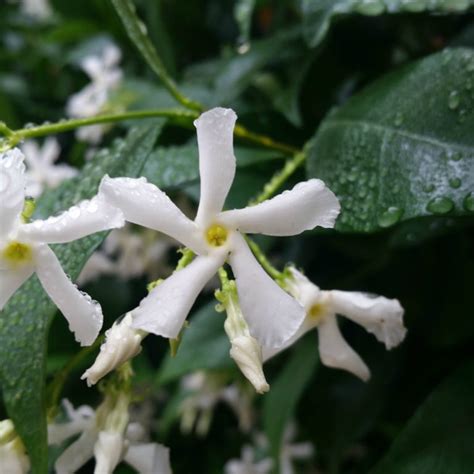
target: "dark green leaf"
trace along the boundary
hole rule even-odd
[[[47,462],[46,426],[44,382],[46,367],[45,359],[48,328],[56,308],[43,290],[37,278],[33,275],[11,299],[1,314],[0,323],[0,378],[4,401],[9,415],[12,419],[29,452],[34,473],[45,473]],[[93,196],[103,175],[107,173],[112,176],[137,176],[154,145],[160,126],[157,121],[157,125],[133,130],[126,139],[116,142],[111,149],[101,151],[85,166],[80,175],[52,191],[45,192],[39,201],[35,217],[44,217],[66,209],[79,201]],[[104,239],[106,233],[100,233],[68,244],[52,246],[64,269],[72,279],[76,278],[90,255]]]
[[[394,442],[388,453],[383,459],[370,473],[375,474],[419,474],[423,473],[436,474],[463,474],[472,472],[474,465],[474,406],[472,402],[474,389],[474,363],[470,361],[468,365],[457,371],[438,387],[421,406]]]
[[[317,133],[309,153],[308,174],[323,179],[341,200],[342,213],[335,227],[342,231],[370,232],[391,226],[399,222],[422,216],[453,216],[474,215],[474,91],[474,51],[465,49],[452,49],[429,57],[404,67],[374,83],[326,118]]]
[[[440,0],[433,2],[425,0],[412,0],[408,1],[404,0],[303,0],[302,5],[303,21],[305,38],[310,46],[315,47],[324,39],[333,21],[339,17],[352,14],[359,14],[369,16],[374,16],[386,13],[417,13],[426,11],[440,13],[454,13],[464,11],[474,5],[474,0]]]
[[[202,308],[191,318],[189,327],[184,329],[182,340],[177,353],[175,357],[167,356],[162,365],[157,378],[159,383],[167,383],[186,374],[197,370],[210,369],[222,369],[233,367],[234,364],[229,355],[230,348],[230,344],[226,335],[223,327],[225,315],[215,312],[215,302],[211,302]]]
[[[263,423],[265,433],[270,443],[272,454],[277,460],[281,447],[284,431],[295,411],[299,400],[304,390],[317,366],[318,356],[313,333],[310,336],[303,339],[296,347],[289,361],[277,378],[271,385],[269,393],[265,395],[263,409]]]

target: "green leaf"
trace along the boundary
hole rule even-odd
[[[188,145],[169,147],[158,147],[151,155],[144,168],[143,175],[151,182],[161,188],[173,188],[199,179],[199,172],[198,151],[197,144],[193,143]],[[236,159],[238,168],[244,168],[256,164],[283,158],[285,157],[281,154],[272,150],[245,148],[247,147],[236,147],[235,150]]]
[[[317,366],[318,359],[317,350],[313,335],[309,337],[305,337],[296,347],[289,361],[277,378],[271,385],[269,393],[265,395],[263,407],[263,424],[265,433],[270,443],[272,456],[277,460],[279,455],[285,428],[290,421],[297,407],[298,402],[306,386],[310,380]]]
[[[111,0],[111,1],[121,20],[129,37],[150,67],[161,80],[172,96],[180,103],[194,110],[200,110],[200,105],[185,97],[180,93],[174,81],[169,75],[157,51],[151,41],[148,35],[146,26],[137,15],[135,6],[132,0]]]
[[[0,324],[0,378],[3,396],[9,417],[13,420],[17,431],[25,443],[31,459],[33,473],[45,473],[47,464],[47,450],[44,382],[46,370],[46,345],[49,326],[52,319],[57,310],[42,288],[37,278],[33,276],[15,294],[1,313]],[[54,190],[45,192],[38,202],[36,217],[45,217],[66,209],[79,201],[93,196],[103,175],[107,173],[112,176],[137,176],[154,145],[160,126],[155,125],[132,130],[126,139],[117,141],[111,149],[98,152],[92,161],[85,165],[80,175]],[[103,240],[107,233],[103,232],[73,242],[69,244],[52,246],[64,269],[74,280],[91,254]]]
[[[423,473],[436,474],[458,474],[471,473],[474,466],[474,406],[472,402],[474,389],[474,363],[472,362],[457,371],[439,386],[420,407],[396,439],[386,456],[371,470],[369,474],[419,474]]]
[[[310,149],[307,167],[309,176],[322,178],[341,200],[342,212],[335,227],[342,231],[371,232],[394,225],[399,222],[423,216],[472,216],[474,212],[474,100],[474,51],[466,49],[454,49],[442,52],[408,65],[384,77],[355,96],[325,119],[317,133]]]
[[[302,0],[303,23],[305,38],[310,46],[314,47],[321,43],[328,32],[332,22],[342,16],[352,14],[359,14],[369,16],[374,16],[387,13],[417,13],[421,12],[444,13],[453,13],[465,11],[474,5],[474,0],[439,0],[431,1],[425,0],[384,0]]]
[[[204,306],[191,318],[189,327],[184,329],[181,343],[175,357],[167,356],[160,369],[157,380],[160,384],[167,383],[193,371],[207,369],[225,369],[235,366],[229,355],[230,344],[223,327],[225,316],[215,311],[215,301]]]

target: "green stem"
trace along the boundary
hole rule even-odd
[[[10,145],[14,146],[23,139],[43,136],[65,132],[84,126],[107,123],[111,123],[135,119],[143,119],[159,117],[164,117],[173,119],[190,121],[199,116],[195,113],[181,109],[154,109],[148,110],[131,111],[115,114],[106,114],[85,118],[64,120],[56,123],[46,124],[20,129],[13,132],[9,138]]]
[[[104,339],[103,335],[96,339],[96,341],[90,346],[83,348],[73,356],[55,376],[48,386],[48,391],[49,395],[48,400],[48,417],[54,417],[59,403],[59,399],[65,383],[71,371],[84,360],[87,356],[98,348],[102,343]]]
[[[247,236],[245,236],[247,242],[253,253],[261,265],[271,277],[277,281],[283,277],[283,273],[276,269],[269,261],[263,251],[258,244]]]
[[[254,199],[248,204],[253,205],[263,202],[268,199],[276,193],[276,192],[284,183],[306,159],[306,153],[301,151],[295,154],[292,158],[288,159],[286,163],[283,168],[276,173],[264,187],[262,192]]]
[[[202,105],[195,101],[187,97],[178,89],[177,85],[168,73],[162,61],[148,35],[146,27],[142,20],[137,15],[135,6],[132,0],[111,0],[114,7],[117,12],[128,35],[150,67],[163,83],[165,87],[174,98],[178,102],[187,108],[199,112],[203,110]]]
[[[285,144],[275,141],[269,137],[252,132],[248,130],[244,127],[240,125],[236,125],[234,131],[234,135],[245,140],[249,142],[258,144],[264,147],[273,149],[281,152],[287,155],[294,155],[300,153],[302,151],[289,145]]]

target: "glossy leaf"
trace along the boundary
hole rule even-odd
[[[422,0],[313,0],[303,0],[302,5],[303,21],[305,38],[310,46],[315,47],[324,39],[333,21],[342,16],[354,14],[359,14],[369,16],[374,16],[383,14],[406,13],[434,12],[439,13],[455,13],[467,10],[474,4],[474,0],[436,0],[434,1]]]
[[[45,399],[44,384],[46,365],[45,359],[48,329],[52,318],[57,310],[44,291],[34,275],[15,294],[1,313],[0,324],[0,377],[3,396],[9,417],[13,419],[16,428],[23,440],[30,455],[33,473],[46,473],[47,458]],[[107,173],[112,176],[137,176],[152,149],[162,122],[157,122],[157,125],[134,129],[125,140],[117,141],[111,149],[98,152],[92,161],[86,164],[79,175],[54,190],[46,192],[39,200],[35,217],[46,217],[65,209],[79,201],[93,196],[103,175]],[[73,242],[69,244],[52,246],[64,269],[72,279],[76,278],[88,258],[105,237],[106,233],[102,232]]]
[[[376,467],[369,474],[417,474],[421,473],[440,474],[462,474],[471,472],[474,465],[474,405],[471,400],[474,389],[474,363],[470,361],[468,365],[457,371],[439,386],[420,407],[396,439],[388,453]]]
[[[284,431],[295,412],[298,402],[301,397],[306,386],[309,382],[317,366],[318,358],[317,349],[313,335],[306,337],[298,344],[286,365],[279,374],[277,380],[271,381],[270,392],[264,397],[263,414],[263,424],[265,433],[269,441],[272,455],[277,459],[281,448],[281,444],[283,439]]]
[[[342,231],[369,232],[389,227],[399,222],[423,216],[474,216],[474,92],[474,51],[466,49],[454,49],[442,52],[406,66],[374,83],[331,114],[324,120],[315,137],[309,152],[308,176],[322,178],[341,200],[342,212],[335,227]]]

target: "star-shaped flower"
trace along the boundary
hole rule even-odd
[[[77,471],[93,457],[96,461],[95,474],[111,474],[119,463],[123,460],[141,474],[171,474],[168,449],[156,443],[144,442],[140,441],[143,430],[139,423],[128,422],[127,403],[122,407],[119,401],[116,407],[110,407],[106,402],[95,411],[90,406],[81,406],[75,410],[69,401],[65,400],[63,402],[69,421],[62,423],[53,423],[48,426],[48,441],[50,445],[57,445],[62,443],[73,436],[81,435],[60,455],[55,464],[56,474],[71,474]],[[118,420],[120,427],[111,426]]]
[[[27,141],[20,147],[25,156],[25,160],[27,165],[26,176],[27,181],[26,186],[26,194],[32,197],[36,198],[40,196],[44,189],[57,187],[60,183],[77,175],[79,170],[66,164],[57,164],[55,163],[59,157],[61,149],[56,139],[49,136],[40,148],[36,141],[32,140]]]
[[[406,329],[403,324],[403,317],[404,311],[398,300],[357,292],[351,292],[335,290],[322,290],[292,266],[288,270],[290,275],[285,282],[286,289],[305,307],[306,317],[295,335],[285,343],[284,347],[277,350],[268,350],[264,348],[264,360],[267,360],[281,350],[290,346],[303,335],[310,330],[317,327],[319,336],[319,352],[322,363],[327,366],[347,370],[366,382],[370,377],[370,371],[358,354],[350,347],[343,337],[338,327],[336,314],[343,315],[361,325],[369,332],[373,333],[379,341],[383,342],[388,350],[395,347],[402,342],[406,334]]]
[[[102,325],[102,312],[99,304],[95,302],[86,294],[79,291],[64,272],[56,256],[47,244],[54,243],[66,243],[96,232],[122,226],[124,222],[122,213],[99,197],[84,201],[57,216],[26,223],[22,215],[25,199],[25,175],[24,156],[20,150],[14,149],[0,155],[0,311],[13,294],[33,273],[37,275],[44,289],[69,322],[70,329],[74,332],[77,340],[83,345],[89,345],[96,339]]]
[[[101,54],[88,56],[81,61],[81,67],[91,79],[91,83],[79,92],[71,96],[68,101],[66,109],[68,116],[75,118],[85,118],[94,116],[103,113],[109,99],[111,91],[117,88],[122,78],[122,70],[118,67],[121,57],[121,52],[119,48],[113,44],[108,44],[104,48]],[[100,124],[79,128],[76,134],[78,139],[94,144],[99,142],[109,126]]]
[[[175,206],[165,193],[144,179],[116,178],[103,177],[98,194],[123,211],[126,220],[167,234],[193,250],[198,256],[185,268],[176,272],[161,283],[132,311],[133,327],[168,338],[176,338],[190,309],[202,288],[228,258],[235,277],[240,304],[251,334],[265,347],[279,347],[296,332],[304,317],[304,309],[271,278],[258,263],[249,248],[242,233],[259,233],[275,236],[290,236],[318,226],[332,227],[340,209],[338,200],[322,181],[315,179],[300,183],[292,189],[262,203],[239,210],[221,211],[234,178],[236,166],[233,150],[233,131],[237,115],[230,109],[216,108],[202,114],[195,122],[197,130],[201,184],[201,197],[195,221],[190,220]]]

